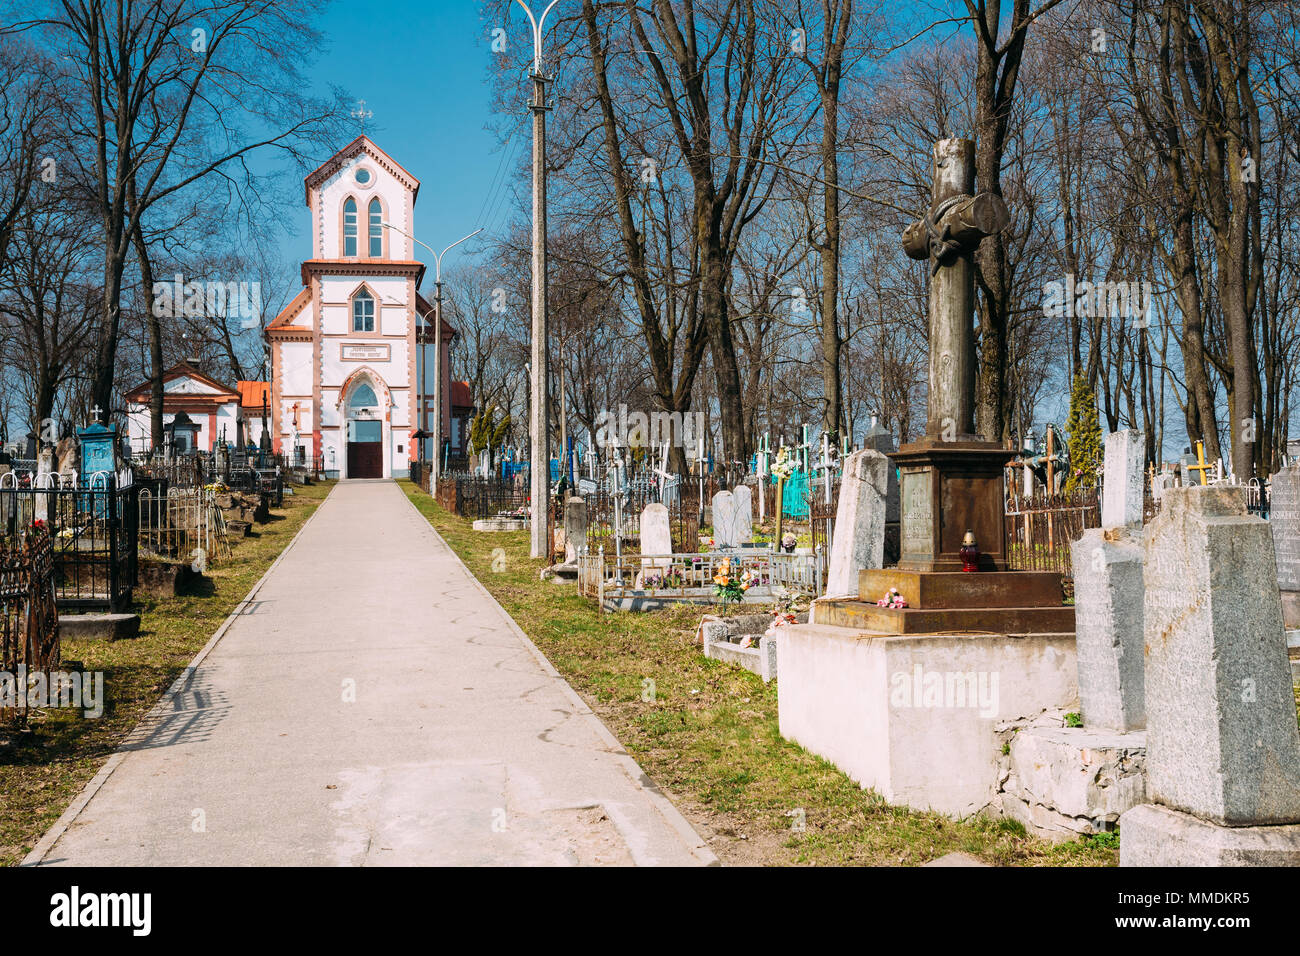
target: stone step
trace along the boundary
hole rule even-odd
[[[957,572],[925,572],[888,568],[862,570],[859,574],[859,599],[872,603],[884,597],[890,588],[896,588],[912,609],[946,609],[1060,607],[1063,599],[1062,574],[1047,571]]]
[[[133,613],[89,613],[85,614],[59,614],[60,641],[101,640],[114,641],[138,637],[140,626],[140,615]]]
[[[814,601],[812,615],[814,623],[899,635],[947,632],[981,632],[1001,634],[1048,634],[1073,633],[1075,626],[1074,608],[1070,606],[1042,607],[944,608],[912,608],[892,609],[861,601],[830,599]]]

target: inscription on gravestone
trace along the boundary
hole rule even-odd
[[[1300,591],[1300,468],[1293,466],[1278,471],[1272,478],[1269,520],[1275,546],[1279,588],[1285,591]]]
[[[929,553],[933,546],[932,483],[932,473],[928,471],[916,471],[903,473],[901,498],[903,503],[902,548],[904,552]]]

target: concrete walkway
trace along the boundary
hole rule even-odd
[[[209,647],[192,674],[173,689],[28,857],[27,863],[94,865],[555,865],[590,864],[692,865],[717,862],[712,853],[391,481],[354,482],[339,484]]]

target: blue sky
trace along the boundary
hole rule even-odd
[[[314,22],[326,40],[309,75],[317,95],[328,96],[331,84],[344,87],[374,115],[366,120],[365,133],[422,182],[415,213],[417,238],[439,250],[504,212],[501,181],[513,175],[518,148],[528,145],[522,133],[511,140],[505,167],[497,135],[486,127],[494,120],[489,83],[490,26],[480,19],[480,0],[334,0]],[[280,248],[291,269],[310,252],[310,213],[300,200]],[[506,26],[511,43],[530,43],[526,19],[516,5]],[[473,252],[473,243],[453,249],[443,261],[444,273],[467,251]],[[417,257],[431,266],[424,285],[432,283],[433,257],[417,245]],[[365,51],[383,50],[379,62],[365,60]],[[491,193],[495,212],[483,208]],[[527,98],[527,88],[521,83],[520,103]],[[301,196],[300,182],[291,187]]]

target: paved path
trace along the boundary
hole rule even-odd
[[[214,643],[191,677],[155,710],[27,859],[29,863],[95,865],[698,864],[716,862],[711,852],[413,507],[393,482],[355,482],[338,485]]]

